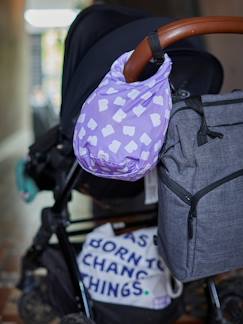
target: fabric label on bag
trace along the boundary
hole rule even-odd
[[[151,204],[153,204],[158,202],[158,179],[157,168],[154,168],[151,172],[146,175],[144,179],[145,183],[145,203],[146,205]]]
[[[171,298],[167,290],[168,284],[170,284],[170,275],[163,261],[158,255],[157,248],[153,243],[153,237],[156,233],[157,229],[155,227],[115,236],[111,225],[107,224],[98,228],[88,235],[81,253],[78,257],[78,262],[84,283],[90,294],[93,299],[104,302],[134,306],[153,309],[162,309],[168,306],[171,302]]]

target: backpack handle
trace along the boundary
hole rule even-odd
[[[189,37],[207,34],[226,33],[243,34],[243,17],[223,16],[213,16],[209,17],[198,17],[179,20],[161,27],[157,31],[162,49],[167,47],[179,41]],[[147,36],[137,47],[126,64],[124,70],[124,75],[128,83],[137,81],[139,76],[142,72],[149,61],[152,57],[152,51]]]

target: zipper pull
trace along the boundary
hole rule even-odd
[[[191,209],[189,212],[188,219],[188,238],[191,239],[193,238],[193,217],[191,213]]]
[[[193,218],[197,217],[196,216],[196,211],[194,206],[191,206],[188,216],[188,238],[191,239],[193,238]]]
[[[211,138],[213,139],[217,138],[221,139],[225,136],[221,133],[212,131],[208,129],[207,135]]]

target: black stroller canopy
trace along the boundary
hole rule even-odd
[[[172,18],[150,17],[143,13],[116,7],[97,5],[84,10],[76,19],[71,27],[66,40],[63,73],[61,117],[60,123],[63,135],[71,140],[73,133],[74,125],[83,104],[86,99],[98,85],[104,76],[109,70],[114,60],[124,53],[135,48],[140,41],[147,35],[159,27],[172,21]],[[173,62],[173,67],[171,77],[172,83],[176,89],[181,88],[188,90],[192,95],[206,93],[217,93],[221,88],[223,72],[220,64],[216,58],[209,54],[201,51],[202,44],[199,38],[193,38],[193,39],[180,42],[170,47],[167,51]]]
[[[93,5],[82,11],[76,18],[70,27],[65,42],[65,49],[63,70],[62,91],[62,97],[64,97],[68,88],[68,86],[74,72],[82,58],[87,52],[100,38],[119,27],[132,21],[146,17],[147,13],[117,6],[107,5]]]

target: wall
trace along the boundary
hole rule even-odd
[[[232,35],[212,35],[207,37],[207,42],[209,51],[215,54],[219,58],[222,63],[224,67],[225,74],[225,78],[224,85],[222,91],[229,91],[233,89],[239,88],[243,88],[243,63],[242,59],[243,51],[243,35]],[[204,16],[220,15],[227,16],[231,15],[234,16],[240,15],[243,16],[243,0],[230,0],[232,1],[225,0],[199,0],[201,15]]]
[[[23,20],[24,0],[1,0],[0,3],[0,141],[1,141],[24,127],[27,118],[26,113],[27,109],[26,94],[26,78],[28,74],[26,67],[27,56],[25,51],[27,50],[26,46]]]

